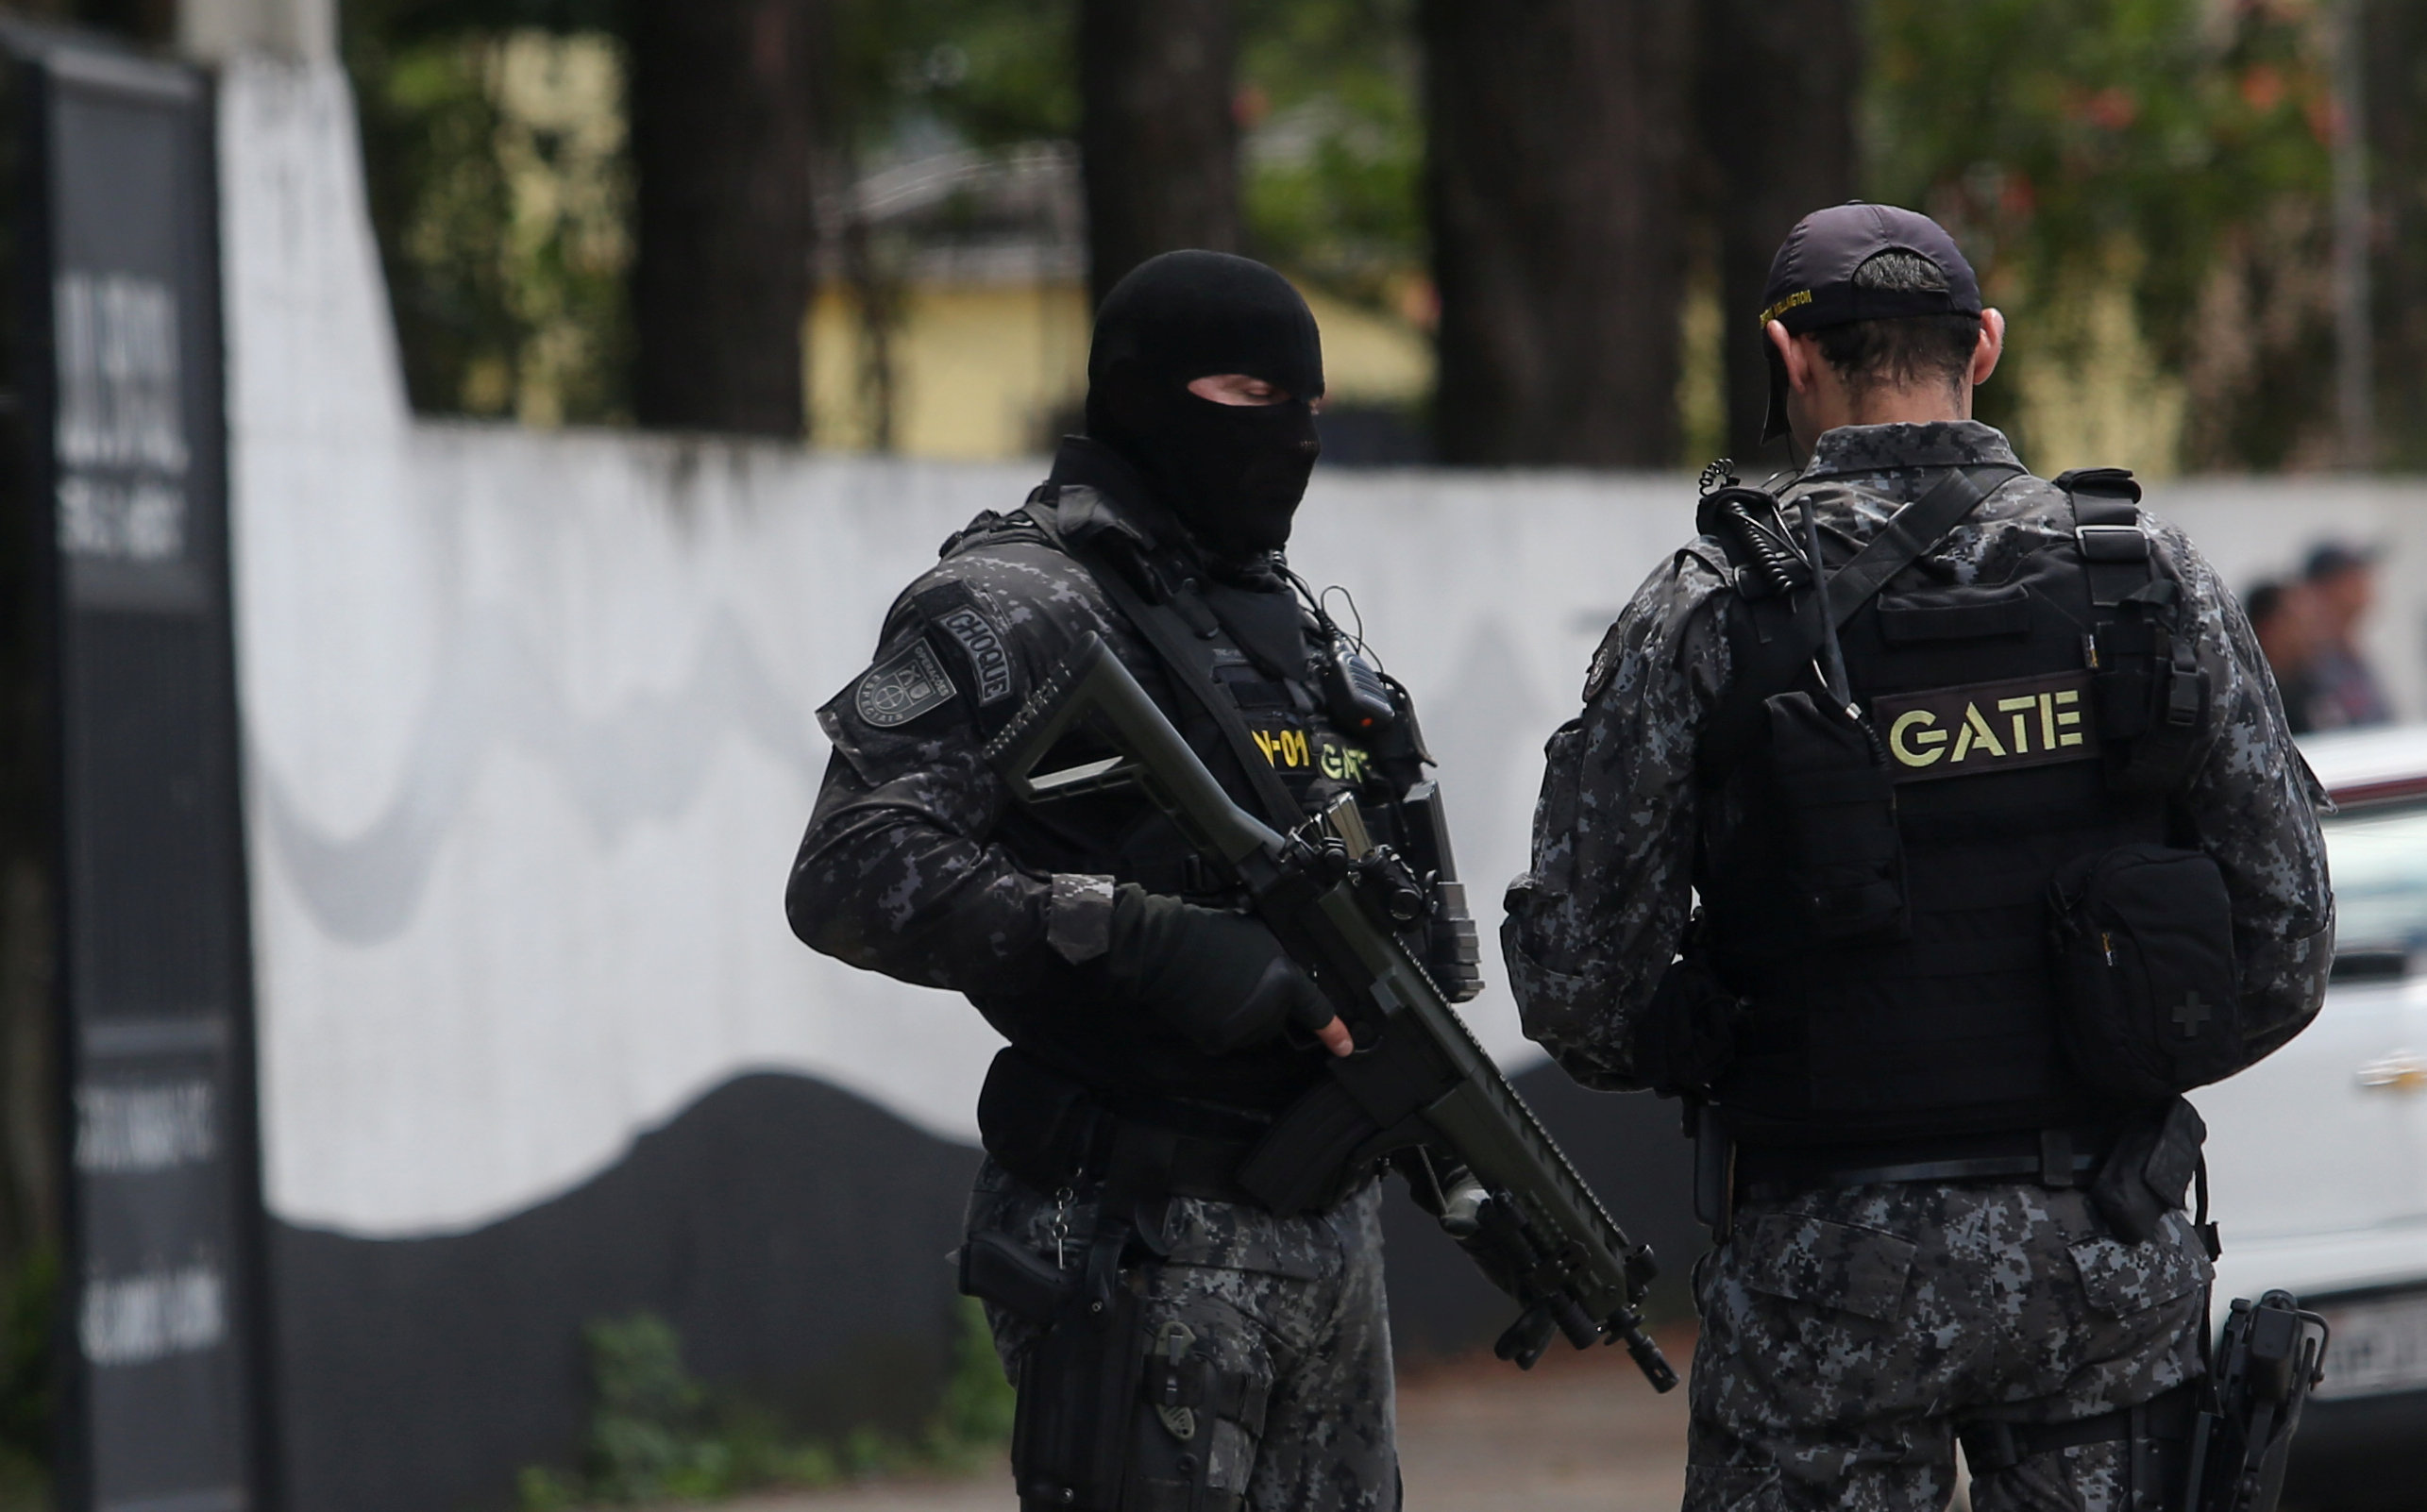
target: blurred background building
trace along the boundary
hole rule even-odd
[[[2010,377],[1983,398],[2047,470],[2092,458],[2157,474],[2418,464],[2427,436],[2427,142],[2417,8],[2358,0],[2016,0],[1953,8],[1903,0],[1545,0],[1492,8],[1407,0],[348,0],[339,17],[414,404],[429,412],[805,434],[821,445],[957,458],[1037,452],[1076,395],[1087,297],[1148,250],[1180,243],[1237,248],[1287,268],[1319,302],[1337,371],[1336,460],[1665,466],[1747,449],[1760,359],[1741,323],[1776,238],[1800,210],[1859,193],[1923,207],[1957,229],[2020,331]],[[53,0],[50,10],[163,43],[179,25],[172,0]]]

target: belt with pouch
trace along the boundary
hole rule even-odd
[[[1172,1103],[1147,1106],[1128,1101],[1116,1110],[1107,1098],[1013,1047],[998,1052],[978,1099],[978,1122],[985,1150],[1006,1172],[1038,1191],[1052,1192],[1100,1179],[1118,1168],[1149,1191],[1219,1201],[1255,1203],[1239,1184],[1237,1174],[1262,1137],[1245,1133],[1254,1116]],[[1210,1132],[1215,1125],[1242,1128],[1238,1135]]]

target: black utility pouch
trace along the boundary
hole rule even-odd
[[[2060,1000],[2058,1033],[2076,1072],[2098,1090],[2138,1100],[2164,1099],[2230,1076],[2251,1063],[2236,1023],[2237,983],[2230,901],[2220,871],[2206,854],[2138,843],[2078,858],[2060,868],[2051,882],[2049,899],[2052,964]]]
[[[2126,617],[2098,623],[2094,633],[2098,667],[2094,684],[2110,788],[2126,793],[2165,793],[2179,787],[2192,770],[2210,732],[2213,697],[2210,674],[2199,664],[2194,640],[2179,632],[2180,595],[2174,582],[2159,579],[2126,597],[2118,609]]]
[[[2156,1237],[2165,1212],[2184,1207],[2187,1190],[2198,1172],[2206,1133],[2205,1123],[2188,1101],[2177,1097],[2127,1126],[2095,1177],[2090,1199],[2120,1239],[2132,1245]]]
[[[1732,992],[1709,966],[1688,956],[1671,963],[1657,986],[1651,1005],[1636,1039],[1636,1071],[1652,1090],[1663,1097],[1705,1090],[1722,1075],[1733,1059],[1737,1032],[1748,1006],[1746,1000]]]
[[[1051,1070],[1015,1048],[1006,1048],[994,1058],[980,1092],[976,1113],[983,1148],[1004,1170],[1036,1190],[1053,1193],[1088,1166],[1104,1120],[1083,1084]]]
[[[1843,713],[1816,703],[1810,694],[1799,691],[1775,695],[1766,700],[1772,767],[1788,823],[1795,887],[1812,936],[1823,941],[1884,943],[1901,938],[1908,929],[1901,839],[1896,825],[1895,790],[1890,773],[1868,730]]]

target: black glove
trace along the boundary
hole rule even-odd
[[[1633,1059],[1637,1075],[1654,1091],[1664,1096],[1705,1090],[1726,1069],[1733,1055],[1738,1024],[1746,1005],[1708,968],[1690,959],[1679,959],[1667,967],[1635,1037]]]
[[[1104,966],[1115,986],[1177,1028],[1200,1051],[1222,1054],[1271,1040],[1291,1023],[1311,1033],[1336,1016],[1328,1001],[1259,920],[1239,913],[1198,906],[1123,883],[1116,891]]]

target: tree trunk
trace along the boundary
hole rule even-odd
[[[2362,10],[2366,65],[2363,92],[2372,218],[2371,294],[2374,327],[2376,461],[2381,467],[2413,471],[2427,467],[2427,16],[2419,6],[2381,2]]]
[[[631,136],[637,201],[633,293],[635,417],[644,425],[795,437],[806,425],[802,334],[813,289],[813,177],[825,92],[825,19],[822,0],[636,0],[631,34]]]
[[[1237,43],[1232,0],[1081,0],[1078,41],[1082,114],[1080,140],[1087,213],[1091,288],[1097,301],[1136,264],[1165,251],[1191,247],[1234,252],[1239,241],[1234,81]]]
[[[1686,17],[1683,0],[1422,0],[1419,21],[1427,56],[1428,197],[1440,309],[1437,439],[1441,459],[1454,463],[1667,467],[1678,462],[1677,390],[1682,247],[1680,167],[1684,146]]]
[[[1728,446],[1740,462],[1755,455],[1767,401],[1767,367],[1755,322],[1774,253],[1795,223],[1812,210],[1847,200],[1857,193],[1858,160],[1854,118],[1862,60],[1861,20],[1852,0],[1704,0],[1698,8],[1696,114],[1708,164],[1709,220],[1717,232]]]

